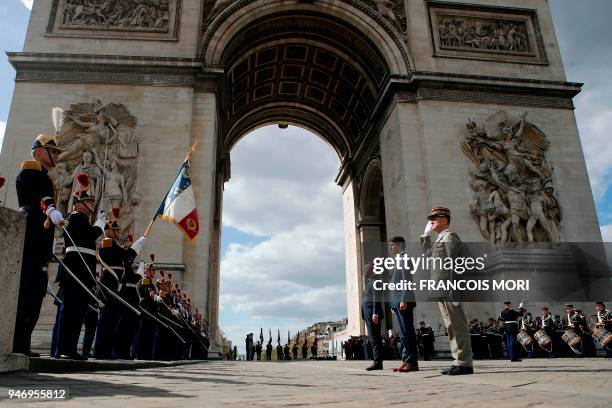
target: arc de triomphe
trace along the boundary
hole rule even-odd
[[[56,105],[67,111],[61,137],[67,149],[63,164],[53,175],[62,201],[71,191],[71,177],[77,165],[108,177],[102,196],[122,208],[123,224],[135,234],[142,233],[191,143],[200,142],[193,159],[192,175],[201,218],[201,238],[191,245],[170,225],[157,223],[145,250],[186,283],[194,303],[206,312],[214,333],[218,331],[219,255],[223,185],[230,177],[230,150],[247,132],[267,124],[292,124],[309,129],[327,141],[342,160],[336,180],[343,194],[349,332],[361,331],[359,308],[361,262],[372,255],[361,244],[399,234],[417,241],[429,209],[442,203],[453,210],[453,224],[464,240],[484,241],[489,228],[478,228],[478,193],[491,188],[475,183],[480,164],[498,160],[498,171],[510,181],[513,171],[538,173],[539,187],[554,186],[554,196],[564,216],[547,215],[564,241],[597,241],[601,238],[571,100],[582,87],[566,80],[547,0],[456,0],[452,2],[421,0],[148,0],[123,1],[37,0],[33,6],[23,52],[9,52],[9,60],[16,70],[16,83],[0,163],[0,173],[14,178],[21,161],[29,158],[31,142],[38,132],[51,130],[50,111]],[[522,145],[517,158],[510,159],[502,142],[504,127],[511,133],[509,142],[516,140],[522,112],[527,112],[528,127],[548,144]],[[490,149],[468,148],[477,137],[499,147],[497,156]],[[14,185],[9,186],[7,205],[17,208]],[[501,209],[512,206],[502,194],[498,203]],[[551,232],[535,225],[542,240]],[[494,221],[491,228],[497,240],[500,225]],[[435,311],[427,317],[436,324],[439,315]]]

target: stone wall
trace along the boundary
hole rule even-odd
[[[4,207],[0,207],[0,280],[3,284],[3,300],[0,304],[0,340],[0,372],[5,372],[28,368],[26,356],[12,355],[13,340],[18,296],[20,284],[20,276],[25,230],[25,218],[17,211]]]

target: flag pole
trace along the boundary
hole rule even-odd
[[[154,216],[149,222],[147,227],[143,235],[143,236],[147,237],[151,231],[154,223],[156,220],[159,213],[157,210]],[[185,157],[185,158],[184,162],[187,161],[191,160],[191,156],[195,150],[198,143],[197,139],[190,147]],[[166,193],[162,202],[165,201],[165,200],[168,195],[168,194],[180,172],[180,169],[179,171],[173,180],[173,184],[169,187],[167,192]],[[181,168],[182,170],[182,165]]]

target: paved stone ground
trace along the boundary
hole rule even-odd
[[[513,363],[502,361],[478,361],[475,375],[454,377],[440,376],[438,371],[449,363],[441,361],[421,362],[421,371],[414,373],[394,373],[390,370],[398,363],[386,361],[386,369],[370,374],[363,370],[369,362],[357,361],[236,362],[212,361],[191,365],[123,371],[83,372],[70,374],[14,373],[0,376],[0,406],[39,407],[74,406],[117,407],[240,407],[244,406],[271,407],[301,406],[374,407],[390,405],[428,407],[524,407],[528,406],[559,407],[612,407],[612,360],[598,359],[539,359]],[[41,388],[63,387],[69,389],[70,401],[10,401],[6,399],[8,389],[22,386]]]

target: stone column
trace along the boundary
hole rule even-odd
[[[29,369],[29,361],[26,356],[19,354],[12,354],[13,339],[20,281],[21,264],[25,231],[25,220],[19,212],[5,207],[0,207],[0,280],[4,285],[3,300],[0,304],[0,342],[0,372],[23,370]]]

